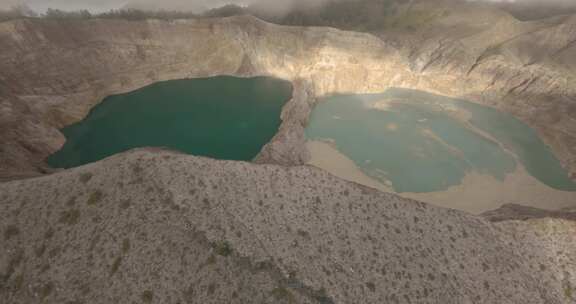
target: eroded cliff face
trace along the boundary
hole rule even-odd
[[[124,153],[96,163],[43,177],[0,184],[0,303],[66,303],[71,302],[96,303],[224,303],[574,303],[576,226],[574,222],[557,219],[538,219],[492,223],[464,212],[435,207],[344,181],[311,166],[293,167],[213,160],[165,151],[145,149]]]
[[[380,92],[392,86],[419,89],[488,104],[513,114],[534,127],[572,173],[576,171],[576,87],[573,79],[576,32],[576,17],[564,17],[545,22],[519,23],[504,13],[454,33],[442,29],[460,25],[461,18],[446,17],[424,30],[383,33],[376,35],[321,28],[286,27],[269,24],[247,16],[218,19],[175,21],[142,21],[94,20],[84,21],[62,20],[20,20],[0,24],[0,120],[3,145],[0,151],[0,173],[5,176],[37,172],[47,169],[42,160],[63,145],[64,139],[57,129],[82,119],[92,107],[107,95],[129,91],[162,80],[220,75],[254,76],[269,75],[295,81],[295,98],[287,104],[282,114],[284,121],[278,134],[270,144],[264,148],[256,161],[289,165],[302,164],[306,159],[303,132],[311,107],[320,95],[347,92]],[[509,33],[498,33],[506,22],[514,25]]]

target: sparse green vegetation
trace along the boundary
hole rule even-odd
[[[573,290],[571,285],[569,281],[567,281],[566,283],[565,281],[564,292],[565,298],[568,300],[573,300]]]
[[[312,296],[314,299],[320,303],[327,304],[333,304],[334,302],[328,296],[326,291],[325,288],[323,288],[318,291],[314,291],[314,293]]]
[[[80,175],[79,179],[81,183],[85,184],[92,179],[93,175],[92,173],[88,172],[89,173],[84,173]]]
[[[68,11],[50,8],[43,14],[38,14],[25,5],[19,5],[7,10],[0,10],[0,22],[16,19],[29,18],[38,18],[62,20],[103,19],[143,20],[148,19],[159,19],[164,20],[187,19],[201,17],[197,14],[188,12],[172,11],[148,11],[133,9],[125,9],[111,10],[106,12],[94,14],[87,10]]]
[[[295,300],[294,296],[290,291],[283,287],[276,287],[278,288],[274,288],[271,292],[272,296],[278,301],[283,301],[281,300],[291,303],[295,302]]]
[[[221,7],[216,8],[206,11],[203,15],[206,17],[226,17],[242,15],[246,13],[245,9],[237,5],[232,4],[228,4]]]
[[[271,16],[265,13],[257,5],[246,8],[246,12],[257,16],[270,22],[287,25],[312,26],[329,26],[349,30],[370,31],[379,30],[392,23],[391,20],[394,15],[398,13],[398,4],[404,1],[392,0],[359,0],[357,1],[326,1],[324,5],[318,6],[313,6],[305,5],[294,9],[287,14],[280,16]]]
[[[213,295],[216,289],[216,287],[215,283],[211,283],[211,285],[210,283],[207,289],[208,295]]]
[[[13,237],[18,235],[20,232],[19,228],[15,225],[8,225],[5,230],[4,233],[4,239],[7,241]]]
[[[309,232],[299,229],[298,228],[297,234],[306,239],[310,240],[310,236]]]
[[[124,210],[129,208],[131,204],[131,201],[127,199],[128,200],[125,200],[121,201],[119,205],[121,209],[125,209]]]
[[[24,283],[24,278],[22,274],[20,274],[14,278],[12,285],[15,291],[19,291],[22,287]]]
[[[76,197],[72,197],[67,201],[66,205],[69,207],[73,207],[76,203]]]
[[[403,28],[405,29],[414,30],[432,22],[440,18],[448,16],[449,12],[445,10],[411,10],[403,14],[398,15],[393,18],[390,18],[390,21],[385,25],[386,27]]]
[[[35,253],[37,257],[39,257],[43,256],[44,253],[46,249],[46,245],[44,244],[43,243],[40,247],[36,248]]]
[[[212,253],[206,261],[206,265],[212,265],[216,263],[216,256],[213,254]]]
[[[17,267],[21,264],[24,259],[24,253],[23,251],[19,251],[13,256],[12,256],[8,264],[8,266],[6,272],[3,277],[1,276],[0,275],[0,279],[9,278],[15,272]]]
[[[122,262],[122,256],[118,256],[114,261],[111,268],[110,275],[114,275],[118,270]]]
[[[201,201],[203,201],[204,205],[206,208],[210,208],[210,201],[206,198],[205,198]]]
[[[142,293],[141,298],[144,303],[151,303],[154,297],[154,295],[153,291],[150,290],[146,290]]]
[[[226,241],[223,241],[215,243],[212,245],[215,252],[217,254],[224,257],[228,256],[232,254],[233,250],[230,244]]]
[[[187,302],[193,302],[194,298],[195,291],[194,290],[194,286],[191,284],[187,289],[183,291],[183,293],[184,297]]]
[[[130,241],[129,239],[124,239],[122,245],[122,251],[125,255],[126,254],[129,252],[131,246]]]
[[[44,237],[45,239],[49,239],[53,237],[55,232],[53,228],[51,227],[45,232]]]
[[[54,258],[60,254],[61,250],[62,249],[58,246],[55,247],[48,252],[48,254],[50,258]]]
[[[372,292],[375,292],[376,291],[376,287],[374,283],[372,282],[367,282],[366,285],[368,289]]]
[[[40,268],[39,273],[42,274],[49,270],[51,266],[49,265],[51,264],[43,264]]]
[[[79,221],[80,215],[80,211],[77,209],[73,209],[71,210],[63,211],[60,216],[59,221],[59,223],[70,225],[74,225],[78,223]]]
[[[42,299],[44,299],[48,297],[52,292],[54,288],[54,286],[52,282],[49,282],[43,286],[40,293]]]
[[[234,5],[227,5],[209,10],[201,14],[186,12],[161,10],[157,11],[149,11],[134,9],[111,10],[106,12],[94,14],[86,10],[70,11],[49,8],[44,14],[37,14],[26,7],[19,7],[6,11],[0,11],[0,21],[24,18],[40,18],[60,20],[107,19],[138,20],[153,19],[168,20],[225,17],[247,15],[252,15],[269,22],[285,25],[310,26],[329,26],[348,30],[369,31],[377,31],[387,27],[415,28],[435,19],[446,15],[447,11],[426,11],[404,10],[402,5],[407,1],[399,0],[360,0],[356,1],[332,0],[319,6],[313,5],[296,5],[288,14],[271,14],[267,8],[258,3],[245,7]]]
[[[101,190],[95,190],[90,196],[87,202],[88,205],[94,205],[98,203],[103,199],[104,195]]]

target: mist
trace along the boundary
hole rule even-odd
[[[244,6],[255,5],[262,9],[272,13],[285,13],[293,9],[297,6],[300,8],[313,7],[317,7],[330,0],[164,0],[160,1],[156,0],[0,0],[0,8],[9,8],[17,4],[25,4],[37,12],[44,12],[47,8],[52,8],[70,11],[75,10],[86,9],[92,12],[101,12],[113,9],[121,9],[126,8],[146,10],[160,10],[181,11],[200,12],[229,4]],[[342,1],[356,1],[354,0],[339,0]]]
[[[69,11],[86,9],[94,13],[104,12],[113,9],[122,9],[159,10],[182,11],[199,13],[214,8],[223,6],[227,4],[232,4],[242,6],[251,6],[257,8],[259,12],[275,15],[281,15],[286,14],[295,9],[302,9],[317,8],[330,1],[359,1],[357,0],[161,0],[163,1],[155,0],[0,0],[0,9],[6,9],[14,6],[18,4],[25,4],[37,12],[41,13],[45,12],[48,8],[54,8]],[[523,6],[545,6],[576,7],[576,0],[467,0],[473,2],[504,3],[510,5],[517,4]]]
[[[7,9],[23,3],[35,11],[40,13],[44,12],[49,8],[55,8],[69,11],[85,9],[94,12],[102,12],[107,10],[120,8],[122,6],[128,1],[118,0],[0,0],[0,9]]]

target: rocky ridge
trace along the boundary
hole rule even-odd
[[[213,160],[153,149],[142,149],[121,154],[96,163],[49,176],[0,184],[0,244],[0,302],[11,303],[126,303],[130,302],[157,303],[450,303],[574,303],[576,224],[572,221],[548,218],[494,223],[463,212],[435,207],[341,180],[311,166],[289,167]]]

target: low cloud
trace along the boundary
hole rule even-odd
[[[328,1],[336,1],[334,0],[0,0],[0,8],[8,8],[19,3],[24,3],[33,9],[39,12],[43,12],[48,8],[56,8],[64,10],[72,10],[87,9],[94,12],[100,12],[112,9],[119,9],[128,7],[149,10],[159,10],[200,11],[228,4],[245,5],[256,5],[263,10],[267,10],[276,13],[285,13],[290,11],[297,7],[302,8],[319,6]],[[522,4],[533,4],[541,6],[545,5],[576,6],[576,0],[468,0],[472,1],[499,2]],[[338,1],[358,1],[356,0],[335,0]]]
[[[56,8],[64,10],[74,10],[87,9],[92,11],[99,12],[117,8],[123,5],[125,1],[113,0],[0,0],[0,8],[4,9],[13,7],[20,4],[25,4],[37,12],[43,12],[49,8]]]
[[[87,9],[94,12],[100,12],[112,9],[131,8],[136,8],[150,10],[160,10],[199,11],[229,4],[243,5],[244,6],[255,4],[273,11],[284,11],[292,9],[296,4],[317,6],[329,0],[0,0],[0,8],[10,8],[17,4],[25,4],[39,12],[43,12],[49,8],[54,8],[64,10],[74,10]],[[346,1],[356,1],[354,0],[343,0]]]

